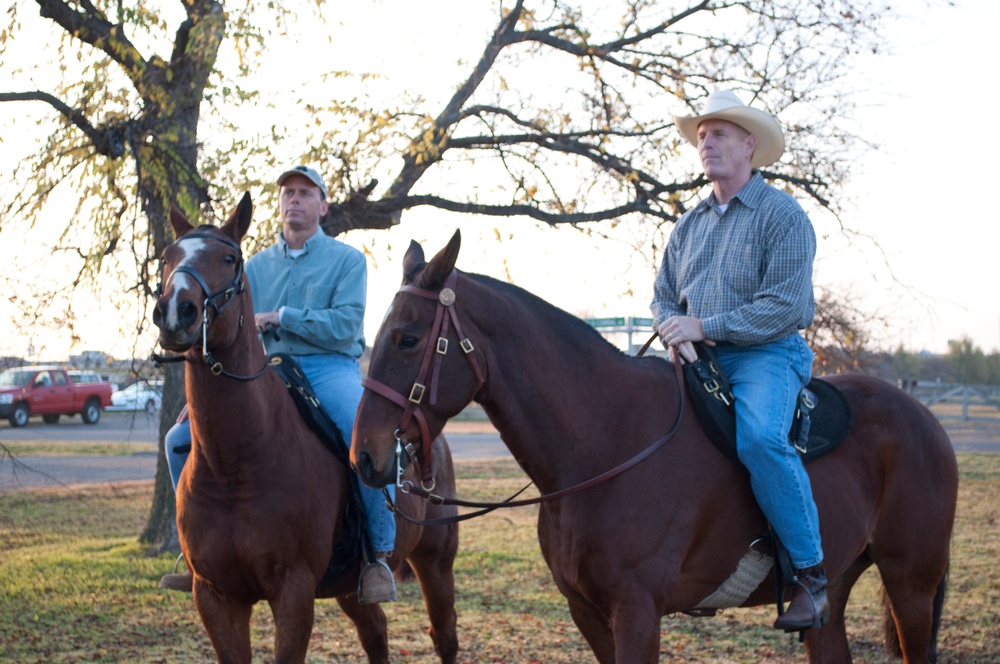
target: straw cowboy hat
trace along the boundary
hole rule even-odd
[[[714,119],[729,121],[741,127],[756,138],[756,147],[751,160],[751,167],[756,169],[767,166],[778,160],[784,151],[784,140],[781,128],[775,119],[766,112],[747,106],[731,90],[721,90],[712,93],[707,97],[702,114],[688,117],[673,116],[676,126],[685,139],[697,148],[698,142],[697,133],[699,125],[705,120]]]

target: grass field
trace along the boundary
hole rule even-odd
[[[32,490],[0,494],[0,663],[124,662],[155,663],[215,661],[189,595],[159,590],[157,578],[174,564],[172,556],[147,557],[136,540],[151,502],[151,482],[97,488]],[[535,536],[536,509],[519,507],[462,523],[457,574],[461,662],[573,663],[593,661],[543,563]],[[962,479],[949,594],[940,641],[941,664],[1000,662],[1000,530],[1000,455],[961,454],[959,460]],[[727,610],[714,619],[664,618],[661,662],[804,662],[804,651],[794,638],[769,629],[774,608]],[[416,585],[402,585],[400,602],[386,606],[394,662],[436,662],[426,633],[426,620]],[[855,663],[896,662],[880,647],[878,581],[870,570],[855,589],[848,622]],[[309,662],[364,662],[351,625],[333,601],[320,601],[317,611]],[[460,495],[494,499],[524,485],[523,473],[510,461],[458,462]],[[273,631],[268,608],[259,605],[253,617],[254,662],[269,662]]]

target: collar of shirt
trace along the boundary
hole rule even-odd
[[[755,170],[752,174],[750,179],[729,201],[727,209],[731,208],[734,202],[738,200],[743,205],[751,209],[756,209],[760,203],[765,191],[766,183],[760,173]],[[708,209],[718,206],[713,192],[707,197],[701,200],[695,208],[695,214],[705,213]]]
[[[321,227],[318,227],[315,233],[307,239],[303,245],[302,253],[308,253],[311,245],[319,241],[321,237],[325,237],[325,234]],[[290,249],[282,233],[279,234],[278,243],[284,256],[288,257]]]

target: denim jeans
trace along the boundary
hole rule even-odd
[[[351,446],[354,421],[363,390],[358,360],[344,355],[332,354],[327,355],[293,356],[308,378],[323,409],[340,430],[347,445]],[[388,552],[394,549],[396,523],[384,500],[381,489],[373,489],[359,483],[362,501],[369,520],[369,526],[374,548],[378,552]],[[175,490],[190,448],[191,438],[189,421],[173,425],[165,437],[166,458]],[[388,488],[391,497],[395,500],[395,487],[391,484]]]
[[[750,474],[752,490],[764,514],[789,552],[793,565],[800,569],[819,564],[823,559],[817,509],[813,498],[809,477],[797,452],[787,438],[794,415],[797,395],[808,381],[811,373],[812,352],[798,333],[776,341],[743,347],[721,342],[716,348],[721,367],[730,380],[735,398],[737,453]]]
[[[348,446],[351,446],[354,422],[363,391],[360,369],[357,359],[339,354],[299,355],[293,356],[309,380],[323,409],[341,431]],[[387,506],[381,489],[370,488],[359,482],[362,501],[369,520],[369,528],[376,552],[388,552],[394,549],[396,526],[395,519]],[[390,497],[395,500],[395,485],[388,485]]]
[[[191,442],[190,421],[186,419],[182,422],[175,423],[165,436],[164,442],[166,459],[175,494],[181,472],[189,454]]]

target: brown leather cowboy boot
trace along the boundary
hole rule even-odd
[[[810,628],[818,628],[824,626],[829,618],[829,606],[826,589],[828,584],[824,568],[821,564],[803,569],[796,569],[793,581],[796,586],[787,610],[774,622],[774,628],[786,631],[798,631]]]

